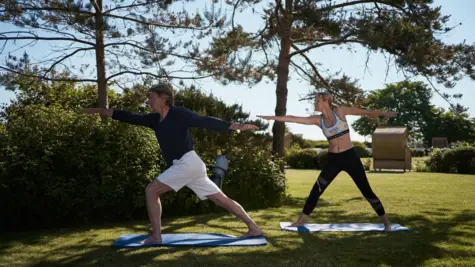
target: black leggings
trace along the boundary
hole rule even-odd
[[[340,153],[328,153],[328,162],[321,172],[308,197],[303,209],[303,213],[309,216],[316,206],[319,199],[329,185],[341,171],[346,171],[351,177],[363,195],[378,215],[381,216],[385,214],[385,211],[382,203],[372,190],[370,186],[363,166],[360,159],[355,150],[352,148]]]

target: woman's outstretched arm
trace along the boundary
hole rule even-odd
[[[316,115],[314,115],[306,117],[302,117],[289,115],[285,116],[268,116],[258,115],[257,117],[267,120],[273,120],[283,122],[297,123],[301,124],[312,125],[312,124],[319,125],[320,123],[320,116]]]
[[[397,114],[397,112],[385,111],[373,110],[369,109],[365,109],[354,107],[349,107],[341,106],[343,107],[339,107],[339,110],[346,115],[364,116],[373,117],[380,116],[391,117],[395,117]]]

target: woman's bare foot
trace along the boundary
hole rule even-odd
[[[297,227],[305,225],[305,222],[302,222],[298,221],[293,223],[288,227]]]
[[[304,214],[301,214],[298,219],[297,221],[290,225],[290,227],[294,227],[303,226],[306,222],[308,218],[308,216]]]
[[[391,223],[390,223],[388,218],[386,214],[384,215],[382,215],[381,218],[383,222],[385,227],[384,231],[387,232],[391,232],[392,228],[391,227]]]
[[[391,232],[392,230],[390,223],[389,225],[385,225],[385,227],[384,231],[387,232]]]
[[[146,239],[140,242],[140,244],[161,244],[162,242],[161,236],[160,238],[157,238],[152,235],[150,236]]]

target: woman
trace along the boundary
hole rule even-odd
[[[350,137],[348,124],[346,120],[346,115],[367,116],[382,116],[393,117],[398,113],[362,109],[354,107],[338,106],[333,103],[333,98],[328,92],[318,93],[315,97],[315,111],[321,112],[321,115],[315,115],[307,117],[287,116],[257,116],[263,119],[319,126],[322,130],[329,142],[328,155],[328,162],[321,172],[308,197],[303,209],[302,213],[296,222],[290,226],[303,226],[314,209],[320,197],[328,186],[341,171],[346,171],[351,177],[363,195],[375,211],[380,217],[385,226],[385,231],[390,231],[391,227],[382,203],[372,190],[370,186],[363,166],[359,157],[355,151]]]

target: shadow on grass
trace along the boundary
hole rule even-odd
[[[389,174],[402,174],[410,172],[409,170],[404,171],[402,170],[367,170],[366,172],[370,173],[374,173]]]
[[[42,253],[32,251],[36,256],[25,266],[162,266],[229,266],[233,265],[246,266],[317,266],[359,266],[379,266],[383,264],[391,266],[418,266],[429,260],[472,259],[474,254],[473,244],[465,239],[475,239],[475,216],[473,210],[464,210],[459,213],[445,209],[437,210],[437,218],[424,214],[403,216],[395,214],[390,217],[391,221],[411,228],[412,231],[391,233],[337,232],[306,233],[284,232],[279,229],[278,222],[287,220],[288,216],[298,214],[300,206],[291,208],[278,208],[259,211],[254,217],[263,224],[269,245],[260,247],[222,247],[216,248],[194,247],[164,247],[133,249],[117,249],[110,246],[118,236],[120,231],[109,236],[97,239],[99,231],[107,231],[112,225],[76,230],[72,233],[61,230],[50,232],[45,236],[39,234],[26,236],[22,235],[9,239],[23,245],[42,244]],[[224,223],[232,218],[226,214],[209,214],[181,220],[167,225],[166,232],[175,232],[187,227],[194,227],[201,224],[214,232],[238,231]],[[359,214],[349,214],[344,211],[321,209],[311,222],[323,223],[327,221],[336,222],[378,222],[378,218],[371,213]],[[137,222],[119,226],[121,232],[127,231],[132,232],[142,231],[147,232],[147,227],[137,226]],[[84,237],[72,243],[67,242],[53,243],[53,239],[66,238],[73,234],[80,234],[85,233]],[[9,241],[0,241],[2,251],[9,246]]]

